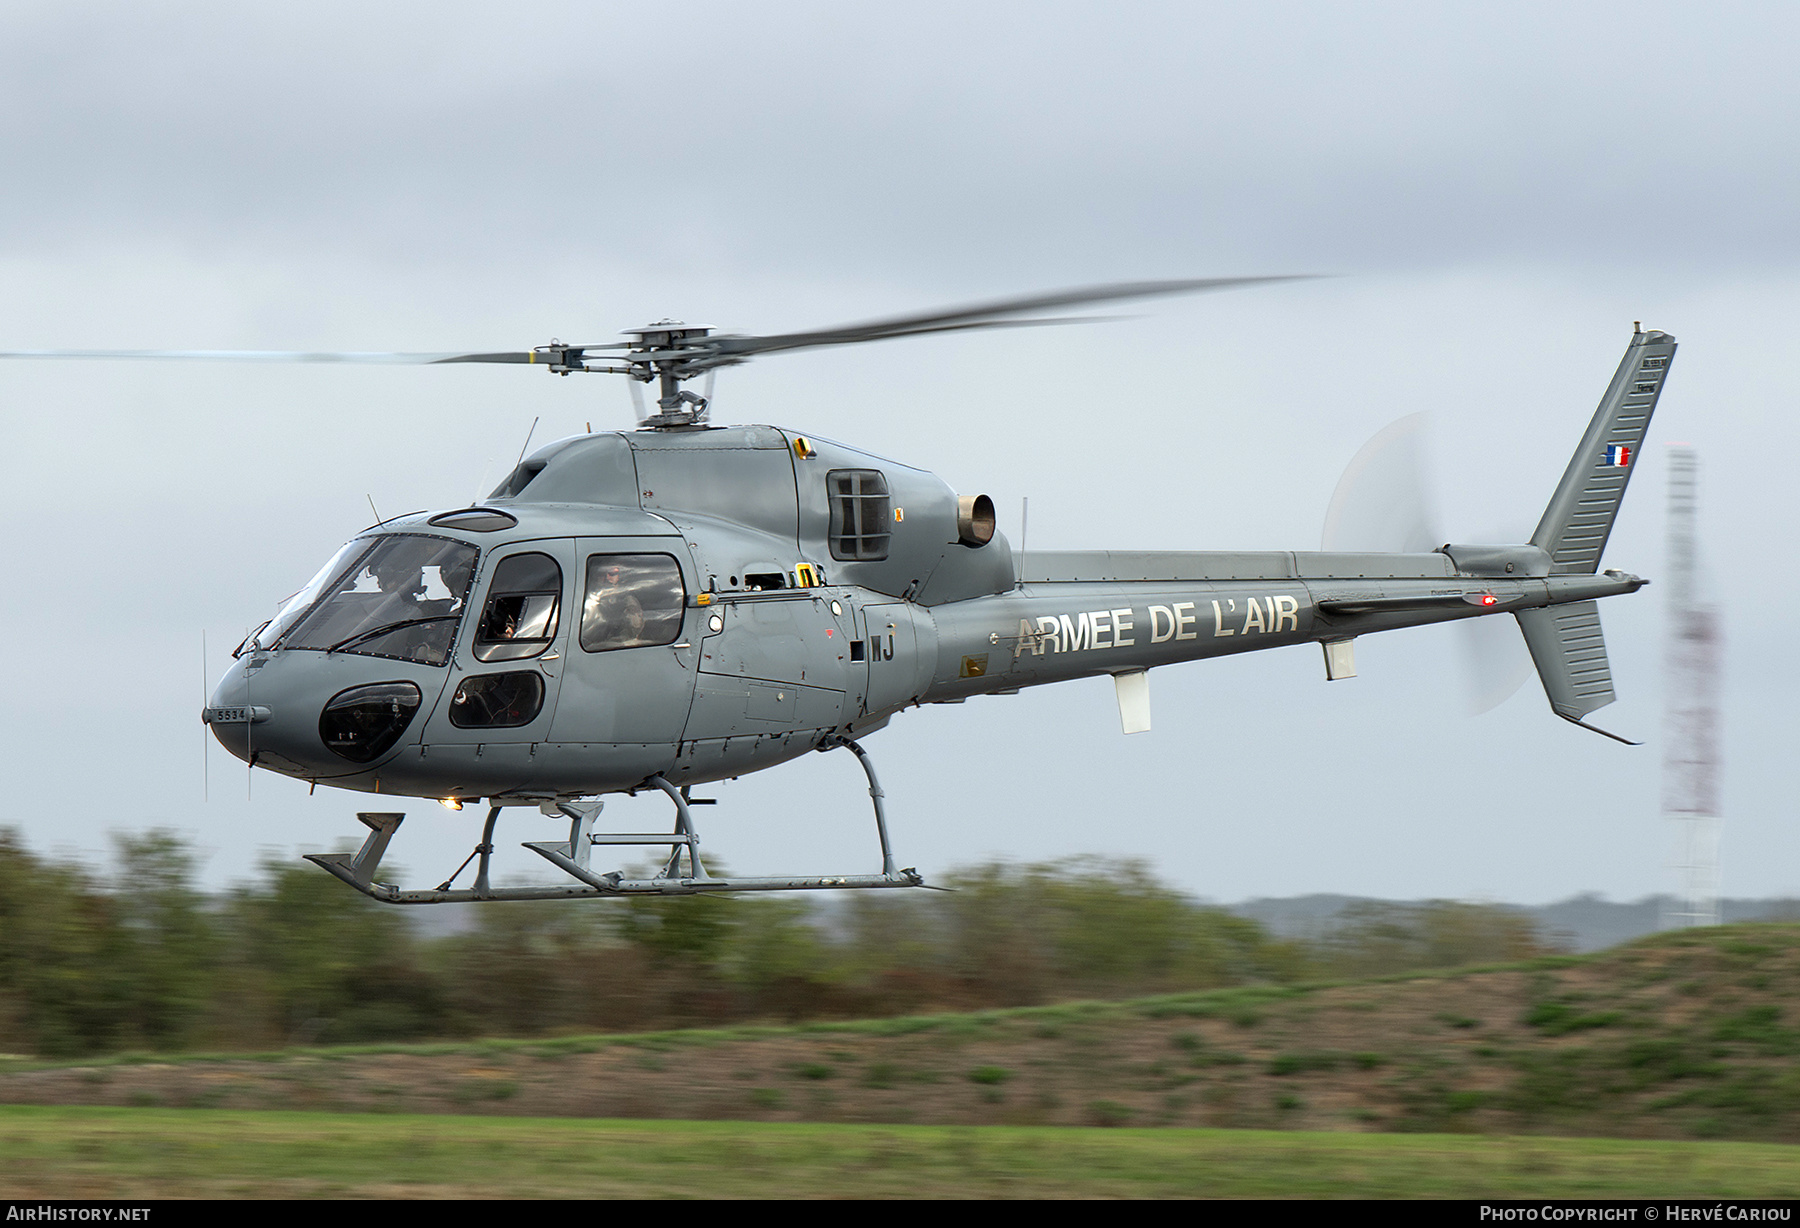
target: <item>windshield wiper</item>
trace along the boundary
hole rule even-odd
[[[239,659],[247,648],[255,644],[257,639],[271,624],[274,620],[270,619],[265,621],[248,634],[245,638],[230,654],[233,660]]]
[[[354,635],[332,646],[327,650],[327,654],[346,649],[350,646],[404,628],[460,618],[460,614],[444,614],[404,620],[380,626]]]

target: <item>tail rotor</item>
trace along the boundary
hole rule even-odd
[[[1335,489],[1325,517],[1321,548],[1327,551],[1429,552],[1446,542],[1426,475],[1431,415],[1423,412],[1402,417],[1375,434],[1352,458]],[[1492,710],[1513,696],[1532,673],[1532,663],[1517,633],[1506,619],[1477,618],[1460,621],[1456,630],[1465,681],[1465,709],[1471,717]]]

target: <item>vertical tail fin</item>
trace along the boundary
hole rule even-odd
[[[1676,347],[1675,339],[1664,332],[1638,330],[1634,336],[1530,542],[1549,555],[1551,575],[1595,575],[1666,378]],[[1614,701],[1615,695],[1596,602],[1585,600],[1522,611],[1516,616],[1553,711],[1565,720],[1628,744],[1637,744],[1585,722],[1586,715]]]
[[[1550,554],[1552,574],[1595,574],[1676,349],[1675,339],[1664,332],[1636,332],[1530,543]]]

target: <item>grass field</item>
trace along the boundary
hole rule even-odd
[[[1001,1197],[1760,1198],[1800,1196],[1800,1148],[1775,1144],[1449,1135],[1043,1127],[963,1127],[612,1120],[0,1106],[0,1198],[29,1198],[910,1197]]]
[[[305,1048],[258,1054],[138,1053],[58,1060],[0,1053],[0,1104],[200,1110],[705,1121],[959,1127],[1123,1127],[1405,1134],[1473,1134],[1800,1144],[1800,925],[1758,925],[1664,934],[1597,955],[1330,984],[1240,987],[1114,1002],[1078,1002],[972,1013],[673,1031]]]
[[[122,1054],[71,1061],[0,1055],[0,1198],[337,1197],[1479,1197],[1796,1198],[1800,1183],[1800,926],[1735,926],[1657,936],[1594,956],[1333,984],[1243,987],[1163,997],[890,1019],[640,1033],[307,1048],[260,1054]]]

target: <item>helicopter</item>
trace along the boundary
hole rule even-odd
[[[376,876],[405,812],[359,811],[368,834],[357,851],[308,858],[374,900],[403,904],[929,886],[893,855],[883,791],[862,741],[904,710],[1098,675],[1111,675],[1124,734],[1150,730],[1149,671],[1161,665],[1315,642],[1330,682],[1355,676],[1355,640],[1370,633],[1506,613],[1516,619],[1555,715],[1624,743],[1585,718],[1615,699],[1596,601],[1642,588],[1643,578],[1598,566],[1677,347],[1672,335],[1638,328],[1529,542],[1442,546],[1428,552],[1013,551],[987,495],[959,493],[927,470],[783,427],[711,423],[709,398],[682,385],[764,354],[945,332],[1086,322],[1089,317],[1041,314],[1067,307],[1287,281],[1277,276],[1120,283],[1013,298],[807,332],[744,336],[667,320],[624,331],[628,341],[478,353],[147,351],[10,351],[0,358],[128,358],[541,366],[556,375],[614,373],[659,391],[635,430],[587,432],[538,447],[477,504],[380,520],[340,548],[305,586],[240,644],[200,714],[216,741],[250,766],[353,792],[488,806],[480,843],[453,875],[433,889],[403,889]],[[879,874],[747,877],[708,872],[690,790],[836,748],[850,751],[867,776],[881,858]],[[559,885],[497,886],[489,879],[496,823],[509,807],[568,822],[568,839],[523,844],[567,876]],[[597,828],[607,795],[662,792],[676,812],[667,832],[606,832]],[[666,849],[654,874],[597,867],[596,848]],[[472,861],[473,885],[453,885]]]

